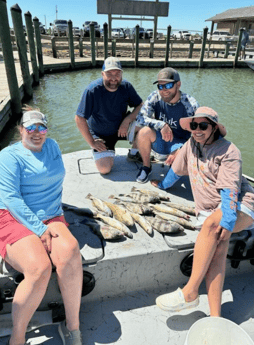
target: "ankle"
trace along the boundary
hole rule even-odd
[[[197,298],[198,296],[198,292],[197,290],[189,289],[187,288],[189,287],[184,287],[182,290],[186,302],[191,302]]]

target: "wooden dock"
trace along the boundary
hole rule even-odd
[[[75,57],[75,64],[73,68],[70,58],[55,58],[43,55],[44,74],[70,71],[72,70],[94,68],[101,68],[103,64],[103,58],[97,58],[95,67],[92,64],[91,57]],[[0,79],[1,83],[0,94],[0,133],[11,117],[11,109],[10,96],[4,61],[2,56],[0,54]],[[140,58],[138,62],[138,66],[135,66],[135,59],[131,58],[120,58],[123,68],[132,68],[136,67],[143,68],[150,67],[157,68],[161,68],[165,67],[165,62],[164,58]],[[234,58],[230,56],[226,59],[222,58],[214,58],[204,59],[203,64],[203,68],[233,68]],[[175,68],[198,68],[199,64],[199,59],[178,58],[169,60],[168,65]],[[15,66],[21,98],[22,100],[24,96],[23,81],[18,55],[18,52],[13,52],[15,61]],[[237,67],[247,67],[247,64],[243,61],[238,61]],[[31,61],[28,55],[30,75],[32,75],[32,68]]]

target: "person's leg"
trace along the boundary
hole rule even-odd
[[[108,157],[100,158],[95,160],[95,163],[98,170],[102,175],[107,174],[111,171],[114,164],[114,157],[112,156]],[[107,152],[109,151],[104,151]]]
[[[208,298],[210,309],[210,316],[220,316],[221,312],[221,300],[226,268],[226,259],[228,251],[229,240],[225,241],[221,241],[217,247],[209,268],[206,275],[206,285],[208,294]],[[239,232],[247,228],[253,223],[253,219],[245,213],[238,211],[237,216],[237,220],[233,231],[234,233]]]
[[[10,345],[23,345],[25,342],[25,335],[29,321],[38,307],[44,295],[50,278],[52,267],[48,256],[39,237],[35,235],[30,235],[19,240],[11,245],[7,245],[7,254],[4,260],[8,263],[15,269],[23,274],[24,278],[18,286],[15,292],[12,304],[12,310],[13,328],[10,340]]]
[[[208,217],[205,221],[197,238],[194,249],[193,263],[192,268],[192,272],[189,281],[183,289],[183,293],[186,301],[190,302],[196,299],[198,295],[198,291],[199,287],[207,272],[217,247],[217,242],[218,236],[215,231],[219,225],[221,218],[221,211],[222,210],[218,209]]]
[[[56,266],[56,270],[60,289],[64,303],[66,318],[66,325],[69,331],[71,331],[79,329],[79,315],[81,299],[83,276],[82,262],[78,243],[67,227],[62,222],[54,222],[49,225],[59,236],[55,238],[52,238],[52,250],[50,256],[54,265]]]
[[[152,143],[156,140],[156,132],[149,127],[147,127],[147,126],[140,129],[137,135],[137,145],[141,156],[143,161],[143,166],[149,167],[149,169],[151,165],[150,160],[150,156]]]

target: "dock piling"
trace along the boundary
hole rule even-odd
[[[36,45],[37,49],[37,53],[39,68],[39,75],[41,78],[44,74],[43,58],[42,49],[41,39],[41,35],[39,27],[39,19],[36,17],[34,17],[33,20],[35,32]]]
[[[108,56],[108,24],[106,23],[103,24],[104,40],[104,61]]]
[[[0,37],[2,45],[2,49],[4,62],[6,72],[10,95],[12,113],[20,116],[22,112],[21,107],[21,98],[19,90],[16,72],[10,34],[9,24],[7,11],[6,0],[0,0]],[[3,120],[5,123],[2,122],[2,118],[0,125],[1,130],[6,123],[8,121],[5,119]]]
[[[170,24],[167,28],[167,36],[166,41],[165,56],[165,67],[169,66],[168,65],[169,56],[170,44],[170,37],[171,31],[171,27]]]
[[[69,49],[69,53],[71,61],[71,69],[74,69],[75,67],[75,59],[74,52],[73,35],[73,27],[72,22],[70,19],[68,22],[68,37]]]
[[[233,64],[234,67],[236,67],[238,60],[241,46],[241,42],[242,38],[243,28],[241,27],[239,31],[239,36],[238,40],[237,45],[235,56]]]
[[[22,12],[17,3],[16,5],[12,6],[11,9],[11,13],[14,29],[17,44],[21,70],[24,86],[24,99],[29,99],[32,97],[33,93],[31,75],[30,75],[28,62],[27,53],[26,41],[24,32],[23,27],[22,16]]]
[[[94,23],[91,23],[90,26],[90,33],[91,49],[92,65],[94,67],[96,66],[96,62],[95,49],[95,28]]]
[[[205,27],[203,30],[203,35],[202,44],[200,57],[199,64],[199,68],[202,68],[203,66],[203,61],[205,52],[206,42],[208,30],[208,27]]]
[[[135,67],[138,67],[138,63],[139,47],[139,25],[136,25],[135,32]]]
[[[27,34],[29,45],[30,56],[32,65],[33,73],[33,84],[35,85],[39,85],[39,72],[37,64],[36,53],[34,38],[34,31],[32,23],[32,16],[30,12],[29,11],[24,14],[26,23]]]

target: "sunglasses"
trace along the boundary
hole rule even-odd
[[[199,122],[201,123],[194,122],[190,122],[190,128],[191,130],[195,130],[199,127],[200,130],[205,131],[206,131],[209,125],[213,126],[211,125],[213,124],[206,122]]]
[[[47,132],[47,127],[43,126],[44,125],[40,125],[36,126],[34,123],[33,125],[26,127],[25,128],[26,132],[29,134],[33,133],[37,128],[38,130],[41,134],[46,134]]]
[[[168,82],[170,83],[162,84],[157,84],[157,87],[160,91],[164,89],[165,88],[167,90],[172,89],[174,86],[175,82]]]

